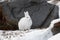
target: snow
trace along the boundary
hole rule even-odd
[[[0,0],[0,2],[4,2],[6,0]]]
[[[60,40],[60,33],[57,34],[48,39],[49,40]]]
[[[57,34],[48,39],[49,40],[60,40],[60,33]],[[56,19],[51,22],[52,26],[51,27],[55,26],[53,24],[60,22],[60,18],[58,19]]]
[[[19,30],[15,31],[0,31],[1,32],[0,35],[0,40],[46,40],[52,36],[52,32],[50,31],[44,31],[47,29],[41,29],[43,30],[39,29],[30,29],[32,30],[22,31],[17,31]],[[47,33],[44,33],[45,32]]]

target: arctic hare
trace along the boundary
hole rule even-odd
[[[24,15],[26,15],[20,19],[18,23],[19,30],[29,30],[31,28],[32,24],[32,20],[27,10],[25,13],[24,11]]]

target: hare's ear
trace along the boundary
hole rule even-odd
[[[28,13],[28,11],[23,12],[26,13]]]
[[[29,16],[29,14],[27,10],[26,12],[24,12],[25,17]]]
[[[28,14],[28,11],[25,11],[24,14]]]

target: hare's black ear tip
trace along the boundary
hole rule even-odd
[[[28,11],[24,11],[25,14],[27,12],[28,14]]]
[[[27,12],[29,11],[25,11],[23,12]]]

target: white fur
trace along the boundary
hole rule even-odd
[[[24,12],[25,17],[23,17],[19,20],[18,24],[19,30],[26,30],[31,28],[32,24],[32,20],[30,16],[29,15],[28,11]]]

